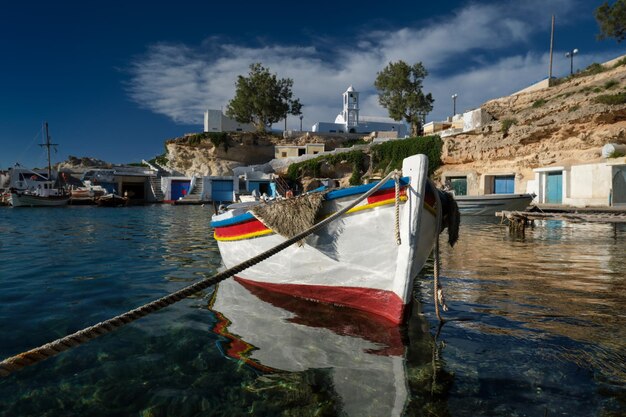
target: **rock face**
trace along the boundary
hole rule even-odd
[[[166,143],[168,167],[189,176],[196,175],[208,175],[213,176],[232,175],[232,169],[239,166],[262,164],[272,159],[274,155],[274,139],[270,136],[262,136],[250,133],[230,135],[224,144],[215,144],[208,140],[201,140],[197,144],[183,138],[177,138]]]
[[[55,167],[56,170],[61,171],[65,171],[80,172],[86,169],[91,168],[111,168],[112,164],[96,158],[90,157],[76,157],[70,155],[66,161],[58,163]]]
[[[444,164],[435,175],[453,176],[457,174],[468,175],[468,187],[479,187],[471,182],[482,174],[515,172],[522,189],[526,189],[526,181],[534,178],[533,168],[553,166],[564,166],[597,162],[601,160],[601,148],[608,143],[626,143],[626,104],[612,105],[597,103],[595,98],[602,95],[626,94],[626,65],[597,74],[575,78],[558,85],[538,91],[518,94],[489,101],[481,106],[496,119],[475,131],[444,138],[442,160]]]
[[[170,140],[166,142],[168,167],[187,176],[197,175],[218,176],[232,175],[232,169],[240,166],[257,165],[266,163],[275,158],[275,145],[287,145],[302,146],[308,143],[324,143],[327,151],[341,146],[349,139],[343,136],[319,136],[309,133],[285,139],[281,136],[267,134],[247,133],[229,133],[227,139],[220,143],[214,143],[209,139],[193,140],[194,135]]]

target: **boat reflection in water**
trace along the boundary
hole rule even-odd
[[[406,326],[399,327],[377,316],[355,310],[300,299],[272,292],[232,280],[227,280],[220,283],[211,300],[210,307],[217,315],[217,322],[212,330],[223,338],[218,344],[221,351],[228,357],[255,368],[263,373],[251,387],[246,387],[251,391],[266,391],[270,402],[278,396],[270,390],[284,388],[286,382],[296,385],[290,389],[298,391],[298,384],[310,384],[306,378],[290,378],[293,374],[311,370],[326,371],[327,378],[321,385],[333,391],[335,407],[339,407],[342,415],[357,416],[401,416],[408,405],[413,409],[423,407],[445,407],[445,398],[452,379],[446,374],[438,360],[434,361],[436,344],[429,333],[427,323],[417,311],[419,306],[415,302]],[[426,396],[428,405],[414,403],[424,401]],[[413,387],[422,392],[414,392]]]

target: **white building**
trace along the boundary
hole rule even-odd
[[[360,116],[359,111],[359,92],[355,91],[352,85],[343,93],[343,109],[341,113],[337,115],[334,123],[326,122],[318,122],[312,126],[312,132],[333,133],[360,133],[367,134],[380,131],[397,131],[397,137],[405,137],[407,134],[407,127],[401,120],[399,122],[387,117],[382,117]]]
[[[246,132],[252,132],[256,130],[255,126],[253,124],[245,123],[240,123],[225,116],[221,110],[212,110],[210,109],[204,112],[204,132],[237,132],[241,131]]]
[[[541,204],[562,204],[576,207],[621,206],[626,206],[626,157],[609,158],[604,162],[566,166],[554,166],[534,169],[535,179],[527,182],[527,191],[537,194],[537,202]]]

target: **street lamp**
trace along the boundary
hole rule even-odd
[[[573,61],[574,55],[575,55],[579,52],[578,49],[573,49],[565,54],[566,58],[570,58],[570,75],[573,75]]]
[[[299,116],[300,122],[300,131],[302,131],[302,125],[303,115],[301,115]]]
[[[451,97],[453,101],[453,116],[456,115],[456,100],[458,96],[458,94],[454,93]]]

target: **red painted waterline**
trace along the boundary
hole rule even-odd
[[[390,291],[367,288],[363,288],[339,286],[306,285],[294,284],[281,284],[261,282],[247,279],[235,276],[234,279],[243,284],[248,285],[255,286],[279,293],[316,301],[348,307],[375,314],[384,318],[395,324],[400,324],[403,320],[405,306],[399,296]]]

